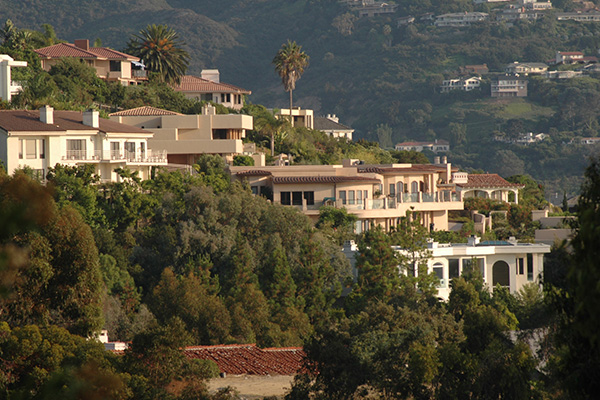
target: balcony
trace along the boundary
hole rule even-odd
[[[145,70],[131,70],[133,78],[138,79],[146,79],[147,77],[147,71]]]
[[[167,164],[167,154],[165,150],[155,151],[149,149],[143,152],[139,151],[135,152],[114,150],[96,150],[92,152],[88,152],[87,150],[67,150],[66,155],[61,159],[68,161],[81,161],[104,162],[120,162],[148,164]]]

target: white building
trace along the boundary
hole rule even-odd
[[[0,158],[10,175],[18,168],[28,167],[36,171],[40,178],[45,177],[48,169],[58,164],[74,166],[89,164],[95,165],[95,172],[104,181],[117,181],[118,175],[113,171],[117,168],[127,168],[132,171],[138,171],[140,178],[149,179],[151,166],[163,166],[168,163],[165,151],[153,152],[148,146],[148,140],[154,135],[150,131],[99,118],[98,111],[79,112],[75,111],[54,111],[53,107],[46,106],[37,111],[21,110],[0,110]]]
[[[430,256],[427,261],[428,273],[435,273],[439,279],[438,296],[447,301],[451,290],[450,280],[461,275],[472,267],[476,268],[481,272],[485,285],[492,291],[497,284],[509,288],[511,293],[515,293],[528,283],[534,283],[541,284],[540,275],[543,271],[543,255],[550,252],[550,246],[545,244],[518,243],[513,237],[508,241],[490,241],[480,242],[478,237],[470,237],[468,243],[456,244],[442,244],[435,242],[428,243],[428,249]],[[404,252],[400,247],[394,247],[399,252]]]
[[[352,137],[354,130],[350,127],[339,123],[339,118],[334,114],[329,114],[325,117],[314,117],[314,129],[321,131],[335,138],[345,138],[352,141]]]
[[[444,80],[440,89],[442,93],[447,93],[453,90],[471,91],[475,89],[479,89],[481,84],[481,77],[470,77],[466,78],[460,78]]]
[[[186,75],[182,76],[180,83],[174,86],[175,91],[183,93],[187,98],[196,99],[200,101],[210,101],[232,109],[239,110],[244,107],[244,97],[251,94],[251,91],[229,84],[220,82],[220,73],[218,69],[201,70],[201,77]]]
[[[460,27],[469,26],[474,23],[481,22],[487,20],[489,16],[487,13],[477,12],[466,12],[462,13],[453,13],[436,16],[436,19],[434,23],[436,27]]]
[[[5,101],[10,102],[12,96],[17,94],[21,89],[21,85],[17,83],[12,81],[11,68],[14,67],[23,67],[27,66],[27,62],[23,61],[16,61],[11,57],[5,54],[0,54],[0,98]]]

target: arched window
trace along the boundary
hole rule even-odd
[[[412,193],[416,193],[419,192],[419,182],[415,181],[413,181],[411,185],[411,191]]]
[[[505,287],[510,287],[510,272],[509,265],[504,261],[498,261],[493,264],[492,271],[492,283],[494,287],[498,284]]]

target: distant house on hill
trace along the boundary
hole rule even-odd
[[[435,20],[434,25],[438,27],[464,27],[469,26],[475,23],[481,22],[487,20],[489,16],[487,13],[477,12],[466,12],[462,13],[453,13],[438,15]]]
[[[125,86],[132,85],[136,85],[143,81],[147,81],[147,75],[145,70],[138,57],[127,54],[105,47],[89,47],[89,40],[75,40],[74,44],[66,43],[61,43],[35,50],[41,60],[42,68],[47,71],[54,65],[64,58],[75,58],[83,60],[89,65],[96,69],[97,76],[107,81],[115,81],[120,83]]]
[[[540,74],[548,70],[548,65],[544,63],[528,62],[520,62],[516,61],[509,64],[505,68],[505,72],[509,74]]]
[[[557,13],[556,16],[558,21],[566,21],[570,20],[580,22],[600,22],[600,13],[596,10],[590,10],[586,12],[575,12]]]
[[[503,77],[498,77],[492,81],[491,86],[491,97],[495,98],[518,97],[527,97],[527,90],[528,80],[517,76],[505,76]]]
[[[0,54],[0,99],[7,101],[11,101],[12,96],[20,92],[22,88],[20,84],[16,82],[12,81],[12,74],[11,67],[23,67],[27,66],[27,62],[23,61],[16,61],[11,57],[5,54]]]
[[[555,62],[557,64],[565,64],[584,63],[584,54],[578,51],[572,52],[556,51]]]
[[[340,123],[339,122],[339,118],[334,114],[329,114],[325,117],[314,117],[314,129],[317,130],[322,131],[331,136],[335,138],[345,138],[351,141],[354,129]]]
[[[229,84],[221,83],[219,70],[215,69],[211,70],[203,70],[200,77],[186,75],[181,78],[180,84],[174,86],[174,90],[182,93],[189,98],[195,98],[201,101],[211,101],[217,104],[221,104],[231,109],[240,110],[244,105],[244,95],[251,95],[251,91]]]
[[[453,79],[444,80],[440,88],[441,93],[447,93],[454,90],[471,91],[475,89],[479,89],[481,84],[481,77],[464,77]]]
[[[396,9],[398,8],[398,4],[392,4],[384,2],[371,0],[362,0],[355,5],[353,9],[357,11],[359,18],[364,17],[374,17],[376,16],[395,13]]]
[[[429,150],[435,152],[446,152],[450,150],[449,146],[449,142],[441,139],[437,139],[433,142],[422,142],[412,141],[399,143],[395,145],[395,151],[416,151],[421,152],[424,150]]]

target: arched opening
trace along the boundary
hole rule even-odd
[[[510,283],[509,266],[505,261],[498,261],[493,264],[492,271],[492,283],[494,287],[498,284],[505,287],[510,287]]]
[[[415,181],[414,180],[411,184],[411,191],[412,193],[416,193],[419,192],[419,182]]]

